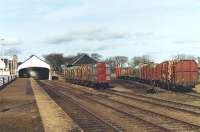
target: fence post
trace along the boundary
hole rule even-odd
[[[3,85],[2,86],[6,85],[5,84],[5,77],[3,77]]]

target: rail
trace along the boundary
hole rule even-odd
[[[12,82],[16,79],[16,76],[12,75],[14,76],[0,76],[0,90],[4,88],[6,86]]]
[[[45,85],[47,85],[57,88],[66,88],[70,89],[66,92],[68,93],[72,93],[75,97],[81,98],[83,101],[83,98],[92,101],[110,108],[117,111],[124,112],[130,117],[131,117],[135,116],[141,120],[148,122],[153,125],[167,130],[172,131],[179,129],[184,130],[200,130],[200,125],[192,123],[193,122],[183,120],[181,119],[177,119],[176,117],[172,117],[165,114],[142,108],[143,107],[140,107],[132,105],[110,98],[103,98],[97,94],[98,95],[93,95],[92,97],[85,94],[78,94],[72,91],[72,89],[75,90],[72,86],[69,85],[68,87],[55,84],[49,83]],[[132,112],[129,113],[128,111],[124,111],[125,108]],[[155,123],[152,119],[153,122],[151,122],[150,118],[155,119]],[[78,89],[76,89],[77,91],[83,92],[82,90]],[[113,104],[120,104],[121,106],[116,105],[116,106]],[[141,115],[143,113],[146,115]],[[136,114],[139,113],[139,116]],[[131,113],[136,113],[134,114]]]

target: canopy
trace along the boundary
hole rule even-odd
[[[50,70],[50,65],[46,63],[46,62],[42,60],[38,57],[34,55],[33,54],[30,58],[25,61],[18,67],[18,71],[20,71],[22,69],[34,67],[37,67],[46,68]]]

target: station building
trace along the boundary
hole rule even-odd
[[[74,57],[68,58],[67,59],[65,65],[67,67],[78,66],[88,64],[96,64],[98,61],[89,56],[90,55],[84,54],[80,54],[82,55],[78,55]]]

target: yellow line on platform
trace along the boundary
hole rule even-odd
[[[74,123],[72,119],[62,110],[62,108],[57,105],[49,96],[37,83],[35,80],[31,79],[31,83],[32,87],[34,93],[38,108],[40,113],[44,128],[46,132],[62,132],[73,131],[74,129],[78,129],[79,131],[83,131],[78,125]]]

